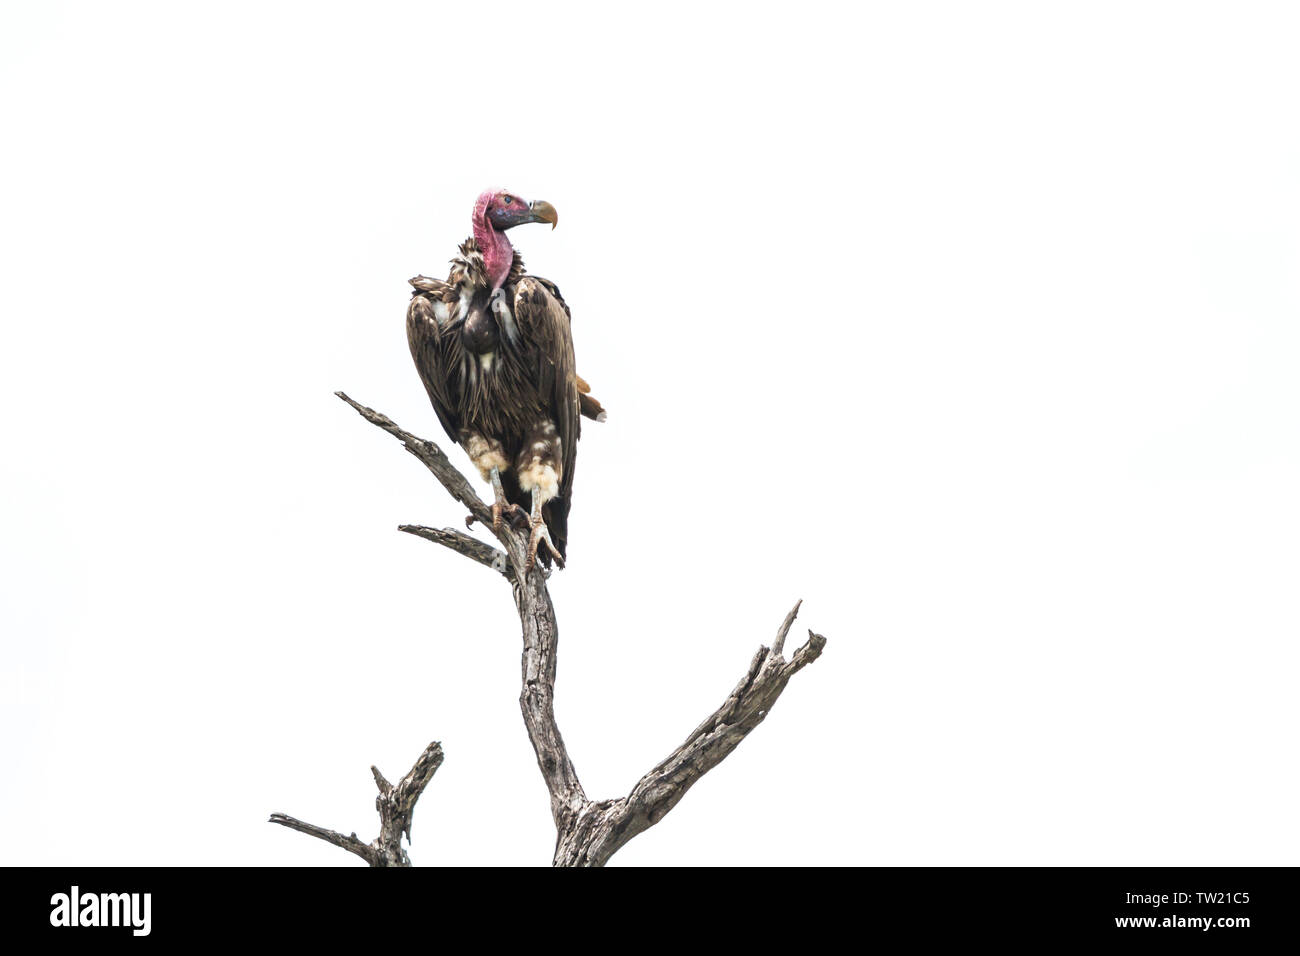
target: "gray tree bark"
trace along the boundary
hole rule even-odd
[[[557,835],[553,866],[602,866],[628,841],[660,821],[701,777],[718,764],[765,718],[793,675],[820,656],[827,640],[809,630],[807,641],[787,660],[784,655],[785,641],[801,605],[797,603],[782,622],[771,646],[760,646],[746,672],[726,700],[695,729],[682,744],[644,775],[625,797],[595,801],[586,796],[556,723],[553,706],[559,629],[541,565],[526,572],[527,536],[503,521],[497,548],[458,530],[405,525],[398,529],[444,546],[502,575],[510,584],[521,625],[523,641],[521,711],[548,792]],[[363,418],[398,438],[407,450],[424,464],[454,499],[469,509],[470,517],[492,531],[491,511],[436,444],[409,434],[383,415],[339,393]],[[381,812],[381,836],[371,845],[276,814],[271,820],[329,841],[365,858],[373,865],[409,865],[400,845],[402,819],[409,837],[410,812],[437,764],[417,788],[408,787],[409,805]]]
[[[373,764],[371,769],[379,794],[376,799],[376,808],[381,818],[380,835],[369,845],[358,839],[355,832],[347,836],[335,831],[313,825],[284,814],[273,813],[269,821],[324,840],[360,856],[373,867],[410,866],[410,859],[400,843],[404,834],[409,844],[411,839],[412,817],[416,803],[445,757],[439,742],[431,742],[410,770],[394,787]]]

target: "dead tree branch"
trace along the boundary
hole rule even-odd
[[[402,525],[398,530],[429,540],[455,551],[497,571],[508,579],[512,579],[512,569],[505,553],[465,533],[452,529],[436,529],[422,526]]]
[[[285,814],[272,813],[270,821],[329,842],[361,857],[372,867],[410,867],[410,859],[401,844],[402,835],[410,842],[413,811],[418,800],[445,758],[440,742],[432,742],[424,751],[411,769],[394,787],[375,766],[370,767],[379,793],[375,800],[381,823],[379,836],[370,844],[363,843],[354,832],[348,836],[298,820]]]
[[[798,610],[798,603],[784,621],[773,647],[760,646],[747,672],[724,703],[677,748],[639,781],[626,798],[586,805],[572,830],[559,836],[555,865],[576,866],[599,866],[636,835],[654,825],[676,805],[695,782],[724,759],[765,718],[793,674],[819,657],[827,640],[809,630],[809,638],[789,662],[784,659],[780,648]]]
[[[603,866],[621,846],[665,817],[697,780],[723,760],[765,718],[793,675],[820,656],[827,640],[810,631],[808,641],[787,661],[784,656],[784,643],[800,607],[797,603],[782,623],[771,647],[760,647],[746,673],[722,705],[692,732],[686,741],[640,779],[626,797],[592,802],[585,794],[556,723],[553,706],[558,637],[555,611],[546,586],[547,573],[539,566],[526,573],[527,536],[504,522],[496,535],[501,550],[458,531],[403,525],[400,530],[440,544],[500,573],[510,582],[521,624],[523,641],[521,711],[549,795],[557,836],[554,866]],[[492,530],[490,510],[437,445],[406,432],[383,415],[338,392],[337,396],[353,407],[363,418],[395,436],[484,527]]]

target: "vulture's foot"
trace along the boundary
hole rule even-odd
[[[530,520],[531,530],[527,556],[526,571],[530,572],[535,567],[539,546],[544,543],[552,558],[561,569],[565,566],[564,560],[552,541],[544,520],[539,513],[535,513]]]
[[[528,513],[518,505],[499,499],[492,505],[493,533],[499,535],[504,517],[517,526],[522,525],[528,520]]]
[[[491,508],[493,533],[499,536],[502,527],[503,517],[510,519],[511,523],[520,528],[527,526],[528,512],[519,506],[508,501],[505,494],[500,478],[499,469],[492,468],[489,479],[494,490],[494,501]],[[472,527],[476,517],[472,514],[466,517],[467,527]]]
[[[491,510],[492,514],[492,526],[494,534],[499,534],[503,523],[507,521],[519,531],[529,527],[528,513],[521,507],[507,501],[493,502]],[[478,518],[472,513],[465,517],[466,526],[471,528]]]

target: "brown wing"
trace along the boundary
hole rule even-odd
[[[524,276],[516,286],[513,310],[522,338],[531,345],[529,359],[536,371],[538,395],[554,422],[560,439],[562,470],[559,496],[564,499],[566,511],[575,469],[576,447],[581,428],[579,393],[569,311],[554,283],[534,276]]]
[[[567,556],[567,526],[576,462],[576,448],[581,426],[579,394],[568,309],[554,284],[536,277],[524,276],[516,286],[512,309],[522,338],[527,344],[526,361],[534,372],[538,398],[555,425],[560,445],[561,474],[558,495],[544,506],[543,513],[552,539],[561,555]],[[549,564],[549,557],[543,557],[544,563]]]
[[[407,309],[407,332],[410,351],[418,372],[441,424],[453,441],[459,442],[459,424],[456,406],[449,391],[449,337],[445,331],[451,324],[450,317],[455,308],[455,299],[446,283],[440,280],[419,276],[409,281],[416,290]]]

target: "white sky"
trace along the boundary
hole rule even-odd
[[[3,295],[0,581],[3,864],[362,864],[342,851],[264,822],[272,810],[373,838],[372,762],[396,778],[434,738],[448,754],[414,819],[416,864],[547,864],[554,841],[545,792],[517,710],[520,642],[507,587],[489,571],[395,529],[400,522],[460,526],[463,514],[400,447],[332,396],[340,388],[420,434],[442,440],[403,338],[409,275],[444,274],[479,190],[496,184],[556,204],[561,225],[511,233],[532,271],[557,281],[573,310],[580,369],[611,412],[581,443],[568,569],[552,579],[561,627],[557,716],[589,796],[620,796],[722,700],[795,600],[829,644],[823,659],[796,677],[769,719],[658,826],[621,850],[614,864],[1296,864],[1298,853],[1296,741],[1300,445],[1300,63],[1294,6],[1177,3],[584,6],[223,4],[6,4],[0,13],[0,261]]]

